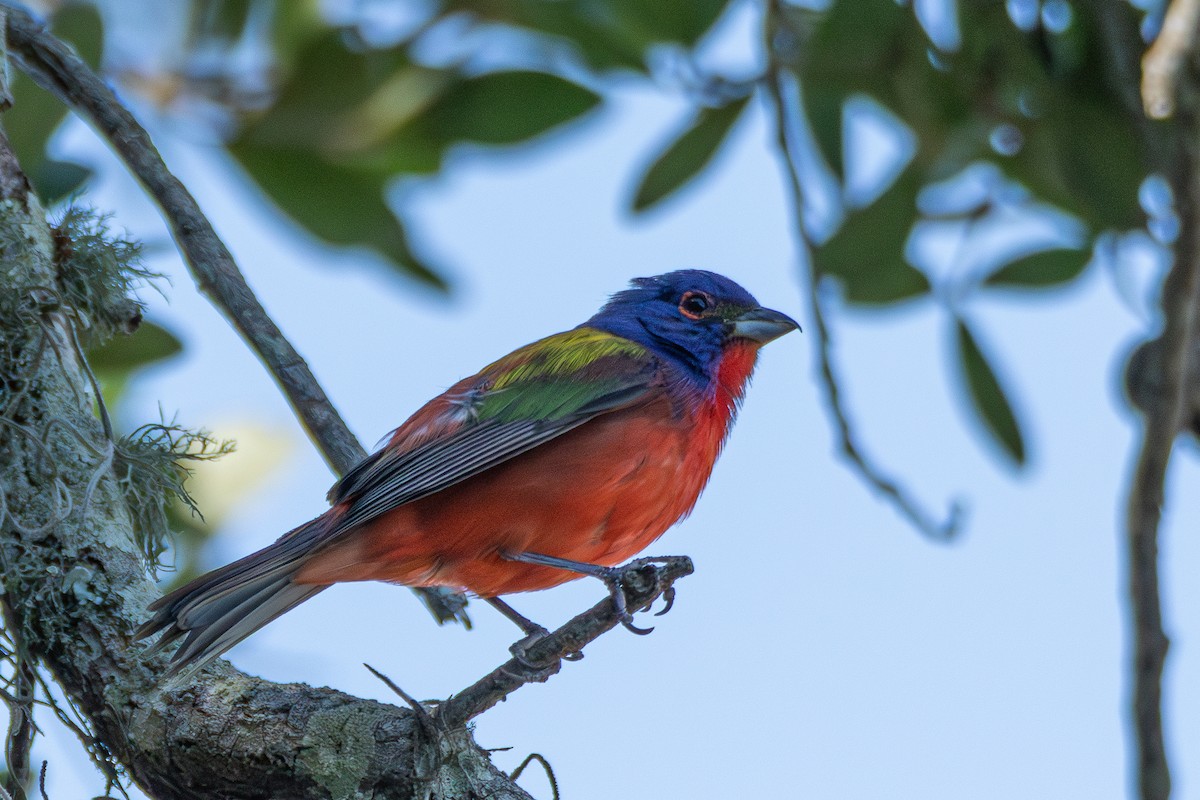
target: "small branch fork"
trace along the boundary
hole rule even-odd
[[[946,541],[958,535],[961,519],[961,508],[953,502],[945,520],[939,522],[915,500],[905,487],[890,477],[863,452],[854,435],[835,372],[830,334],[821,300],[820,275],[812,262],[810,244],[803,220],[804,195],[798,164],[788,126],[789,112],[785,97],[787,89],[786,68],[776,60],[772,31],[786,23],[786,16],[779,7],[779,0],[771,0],[768,6],[767,51],[772,62],[763,83],[775,116],[776,145],[780,155],[792,206],[791,214],[798,253],[806,269],[810,311],[815,327],[815,344],[819,360],[820,377],[825,393],[827,408],[835,428],[841,451],[851,467],[868,486],[887,500],[913,527],[930,539]]]
[[[332,469],[340,476],[365,457],[367,453],[350,431],[305,362],[264,309],[245,280],[234,259],[184,185],[168,169],[148,134],[99,76],[69,48],[22,8],[0,4],[0,20],[6,19],[9,54],[32,79],[89,122],[110,145],[159,206],[201,291],[219,308],[257,354],[277,382],[300,420]],[[414,589],[440,622],[456,619],[469,626],[464,597],[444,592]]]

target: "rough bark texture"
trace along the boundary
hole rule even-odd
[[[56,274],[49,229],[43,212],[0,133],[0,297],[7,298],[0,326],[0,547],[4,595],[12,613],[13,635],[54,677],[89,722],[96,752],[109,753],[148,794],[157,798],[529,797],[491,764],[464,728],[440,731],[419,725],[412,711],[303,685],[279,685],[248,676],[220,661],[197,685],[173,691],[160,688],[161,659],[142,659],[143,646],[129,639],[157,592],[133,543],[127,505],[110,468],[112,448],[92,410],[89,382],[74,349],[69,309],[56,306]]]

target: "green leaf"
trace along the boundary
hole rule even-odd
[[[719,17],[726,5],[726,0],[657,0],[650,2],[643,0],[607,0],[606,4],[617,22],[617,26],[625,32],[631,40],[640,41],[647,45],[658,42],[673,42],[691,47],[709,30]]]
[[[959,358],[972,406],[983,422],[986,429],[993,439],[1016,465],[1023,466],[1026,458],[1024,439],[1011,405],[995,373],[964,320],[956,318],[956,338]]]
[[[529,140],[588,112],[599,103],[600,97],[590,90],[555,75],[528,71],[507,71],[487,74],[453,84],[413,121],[414,129],[433,142],[444,143],[463,141],[497,145],[511,145]]]
[[[499,0],[483,5],[471,0],[448,3],[447,11],[465,11],[485,19],[518,27],[556,39],[571,46],[590,67],[597,70],[625,69],[645,73],[644,42],[630,40],[615,23],[616,18],[599,3],[551,2],[544,0]]]
[[[429,89],[409,77],[411,69],[423,74],[440,72],[412,66],[403,50],[356,50],[349,48],[344,31],[328,28],[320,35],[308,40],[296,55],[296,66],[283,83],[276,101],[261,117],[251,120],[239,134],[238,142],[249,141],[259,146],[275,148],[316,149],[339,154],[351,151],[362,143],[377,140],[381,136],[373,129],[386,123],[393,129],[407,122],[429,103]],[[388,116],[386,121],[377,118],[385,110]]]
[[[150,321],[143,321],[135,332],[130,336],[117,337],[100,346],[90,349],[87,356],[89,364],[96,370],[117,371],[131,371],[171,357],[182,352],[182,344],[170,331]]]
[[[400,271],[443,290],[446,282],[411,250],[404,227],[386,203],[386,192],[397,174],[425,174],[440,170],[446,150],[456,143],[513,144],[526,141],[587,112],[600,101],[597,94],[562,78],[541,72],[508,71],[467,78],[453,70],[429,68],[411,63],[402,49],[351,50],[342,32],[334,30],[307,40],[294,59],[296,70],[286,80],[277,102],[263,115],[249,124],[228,148],[255,181],[286,215],[317,237],[332,244],[368,246],[393,262]]]
[[[54,34],[70,44],[79,56],[94,69],[98,69],[101,61],[103,46],[103,29],[101,16],[96,6],[90,3],[67,3],[59,6],[52,19],[51,28]]]
[[[133,374],[140,369],[171,358],[182,352],[182,345],[172,333],[153,322],[144,321],[131,336],[119,336],[101,345],[89,348],[87,355],[88,362],[102,387],[106,402],[111,406],[117,405],[123,395]]]
[[[832,237],[813,251],[814,264],[819,274],[835,276],[841,280],[847,301],[867,305],[891,304],[927,294],[931,288],[928,279],[904,260],[904,249],[917,214],[916,201],[919,184],[914,171],[910,169],[905,171],[881,197],[863,210],[849,210],[849,217]]]
[[[320,239],[338,245],[362,245],[372,248],[392,262],[403,273],[443,291],[447,288],[444,279],[411,250],[403,225],[385,202],[385,191],[391,179],[391,175],[355,170],[323,159],[321,154],[309,150],[261,147],[247,141],[231,145],[230,150],[258,184],[287,216]]]
[[[633,211],[640,212],[647,210],[695,178],[713,159],[746,106],[748,97],[714,109],[702,108],[693,124],[679,136],[654,161],[642,176],[633,200]]]
[[[896,56],[894,45],[907,32],[912,31],[918,34],[920,44],[928,43],[919,27],[914,30],[914,20],[911,10],[892,0],[835,0],[826,12],[822,14],[805,52],[805,70],[819,71],[823,76],[850,75],[866,75],[887,67]]]
[[[646,72],[647,51],[656,44],[673,43],[691,47],[713,26],[728,5],[727,0],[637,0],[494,0],[484,3],[472,0],[457,0],[443,4],[444,13],[464,12],[486,20],[520,27],[567,42],[579,53],[587,64],[596,70],[625,69]]]
[[[843,120],[843,110],[847,95],[835,87],[813,83],[803,86],[802,95],[806,116],[821,153],[840,182],[844,179]]]
[[[1090,251],[1079,249],[1054,249],[1035,253],[1021,257],[986,278],[985,284],[992,286],[1010,286],[1026,288],[1039,288],[1052,286],[1069,282],[1080,275],[1090,259]]]

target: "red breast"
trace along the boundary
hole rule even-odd
[[[488,596],[548,588],[579,577],[566,571],[508,561],[499,556],[504,552],[534,552],[592,564],[615,565],[634,557],[691,510],[708,479],[756,360],[757,346],[736,342],[728,349],[719,366],[713,393],[697,402],[681,402],[664,391],[654,400],[597,418],[537,448],[462,483],[396,509],[313,555],[296,576],[297,582],[319,584],[363,580],[386,580],[410,586],[449,586]]]

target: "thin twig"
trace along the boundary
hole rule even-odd
[[[435,736],[437,732],[436,723],[425,706],[406,692],[388,676],[364,662],[363,666],[398,696],[411,708],[418,723],[427,735]]]
[[[25,788],[31,783],[30,758],[32,745],[38,729],[34,721],[33,710],[36,691],[36,669],[21,637],[21,630],[9,604],[6,600],[0,604],[0,610],[3,614],[3,625],[14,645],[12,660],[14,666],[12,702],[7,703],[9,721],[4,751],[8,774],[6,790],[13,796],[20,798],[25,797]]]
[[[525,684],[545,681],[560,670],[562,660],[582,651],[585,646],[620,623],[620,618],[610,598],[606,598],[590,609],[580,614],[558,629],[530,645],[520,659],[514,657],[466,689],[439,705],[433,716],[448,728],[458,727],[505,699],[511,693]],[[637,559],[628,566],[634,578],[624,581],[628,607],[632,610],[646,608],[667,592],[677,580],[694,572],[691,560],[683,555],[674,557]]]
[[[157,203],[199,287],[225,315],[265,364],[333,471],[341,475],[366,456],[366,451],[351,433],[316,380],[309,367],[266,312],[249,287],[231,255],[185,186],[169,171],[146,131],[101,79],[68,46],[50,34],[43,25],[20,8],[5,5],[10,53],[21,68],[37,83],[87,120],[106,140]],[[450,593],[416,589],[424,602],[441,622],[456,619],[469,625],[465,612],[465,598]]]
[[[0,34],[0,112],[9,110],[13,103],[7,53],[7,43],[4,36]],[[4,31],[6,24],[6,9],[0,7],[0,32]]]
[[[815,347],[819,361],[821,383],[824,389],[827,409],[834,425],[842,453],[852,468],[866,484],[892,504],[894,508],[922,534],[932,539],[945,540],[953,538],[959,530],[961,510],[957,502],[952,503],[946,519],[940,522],[927,513],[902,485],[884,473],[862,450],[855,437],[843,400],[833,361],[831,339],[821,299],[820,276],[811,258],[811,248],[803,220],[803,189],[789,131],[787,106],[784,99],[786,81],[784,67],[773,61],[765,86],[776,117],[776,141],[792,205],[793,230],[799,255],[808,279],[808,296],[811,316],[815,325]],[[778,11],[772,2],[772,16]]]
[[[546,758],[539,753],[533,752],[528,755],[509,775],[510,780],[516,781],[528,766],[531,762],[537,761],[543,768],[549,781],[552,792],[552,800],[560,800],[560,794],[558,785],[554,771]]]

